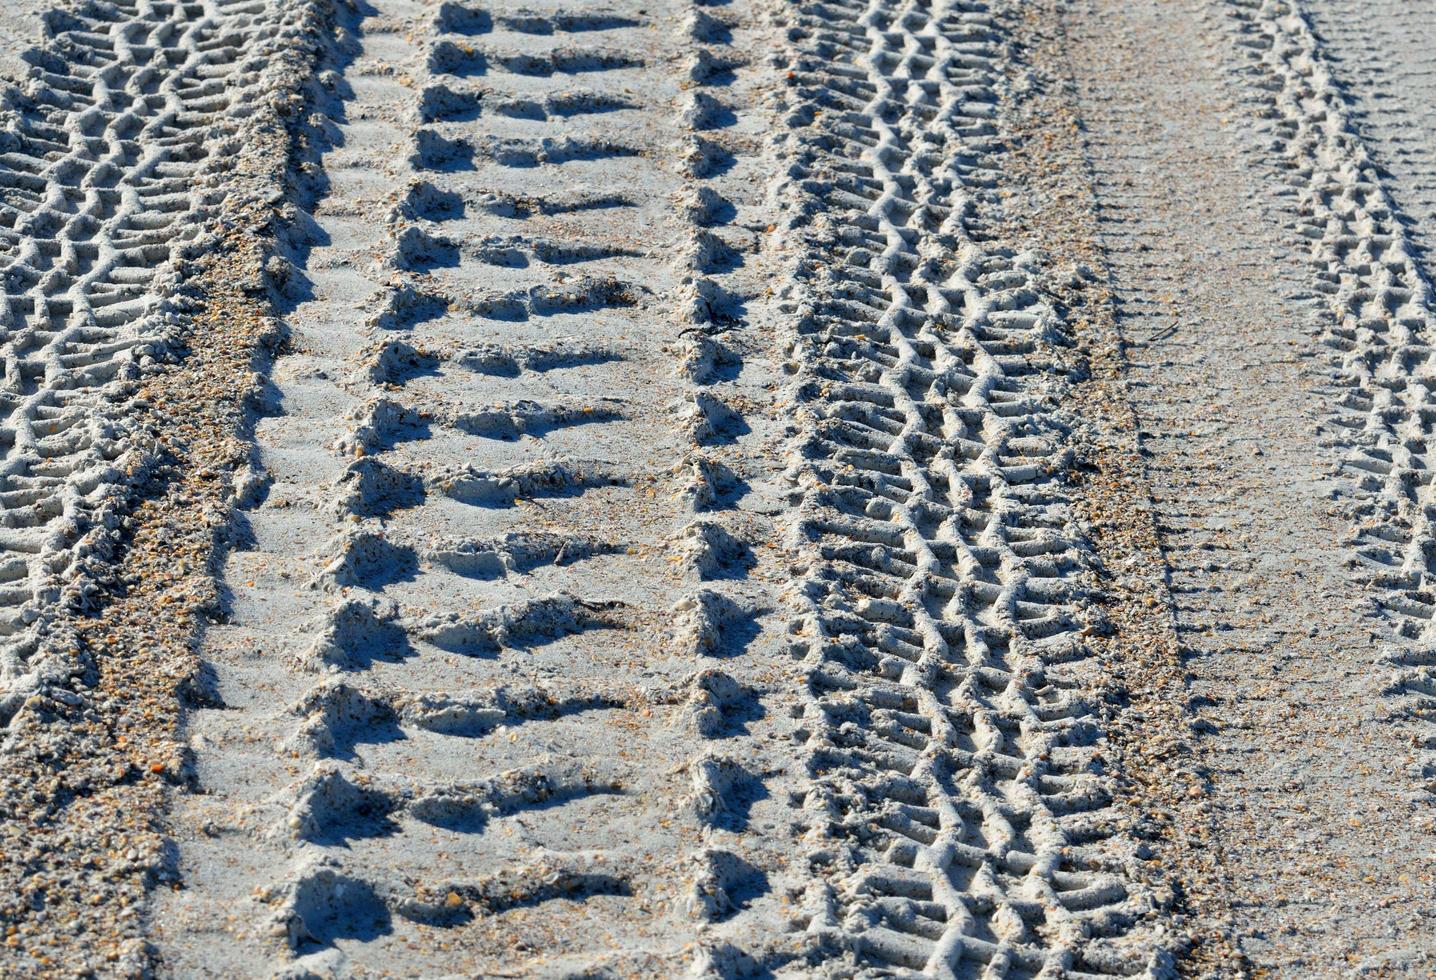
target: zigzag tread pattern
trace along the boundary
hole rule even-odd
[[[797,7],[790,112],[789,242],[800,255],[784,308],[791,315],[793,388],[805,431],[793,477],[800,516],[793,537],[801,574],[789,644],[807,673],[802,717],[809,788],[801,799],[811,881],[803,901],[802,928],[859,965],[895,976],[1122,976],[1154,970],[1166,955],[1142,925],[1153,899],[1131,872],[1135,851],[1101,762],[1100,669],[1088,661],[1082,635],[1100,624],[1088,594],[1089,552],[1074,527],[1063,476],[1071,461],[1054,399],[1063,371],[1050,354],[1062,328],[1039,288],[1040,257],[1016,252],[997,240],[1001,155],[999,100],[1004,26],[982,2],[805,2]]]
[[[109,551],[125,489],[147,465],[146,435],[126,421],[125,401],[144,372],[175,355],[168,345],[190,304],[182,292],[185,259],[205,245],[207,222],[225,196],[220,146],[259,97],[265,67],[298,9],[287,12],[264,0],[208,0],[184,3],[154,0],[93,1],[44,15],[44,43],[24,55],[29,75],[18,89],[5,90],[0,147],[0,281],[3,285],[3,321],[0,325],[0,720],[7,720],[42,683],[46,622],[63,609],[85,605]]]
[[[1248,86],[1264,120],[1264,152],[1297,197],[1298,233],[1309,242],[1313,285],[1319,296],[1320,342],[1329,350],[1334,391],[1330,421],[1333,445],[1346,455],[1344,469],[1355,491],[1351,561],[1365,579],[1390,631],[1384,658],[1393,671],[1388,691],[1400,711],[1421,726],[1417,738],[1426,751],[1421,767],[1428,790],[1436,787],[1436,644],[1436,565],[1433,561],[1432,433],[1436,420],[1436,381],[1430,342],[1436,323],[1436,300],[1401,209],[1385,185],[1383,173],[1351,119],[1343,88],[1303,6],[1294,2],[1264,3],[1226,0],[1226,27],[1258,83]]]

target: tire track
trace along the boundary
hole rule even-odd
[[[1426,41],[1436,33],[1436,12],[1428,5],[1392,2],[1352,3],[1341,0],[1319,0],[1303,8],[1335,82],[1347,100],[1344,108],[1348,125],[1359,137],[1381,174],[1384,187],[1405,219],[1403,230],[1429,284],[1436,275],[1436,171],[1430,134],[1436,126],[1436,62]]]
[[[292,141],[288,107],[308,75],[312,4],[220,3],[76,3],[43,16],[44,44],[25,54],[24,86],[5,89],[0,209],[5,211],[6,320],[4,329],[6,440],[8,627],[4,647],[6,740],[0,779],[4,824],[4,969],[18,975],[139,974],[152,965],[141,912],[147,891],[166,876],[167,853],[159,825],[168,783],[182,768],[174,730],[179,695],[194,664],[188,644],[214,593],[205,563],[232,501],[231,477],[246,455],[235,436],[252,359],[268,338],[263,267]]]
[[[438,0],[364,0],[329,5],[342,26],[311,107],[319,144],[289,256],[266,267],[293,333],[255,403],[258,456],[223,573],[225,618],[205,636],[206,672],[188,681],[194,790],[176,808],[182,879],[151,916],[166,967],[179,974],[636,974],[1149,975],[1167,970],[1171,913],[1149,867],[1150,816],[1131,800],[1114,734],[1134,727],[1112,672],[1071,413],[1070,324],[1043,257],[1013,246],[1007,24],[1017,5],[905,0],[796,4],[763,22],[749,3],[514,8]],[[1251,55],[1233,89],[1191,52],[1216,49],[1214,25],[1171,5],[1081,0],[1066,15],[1108,249],[1181,628],[1210,739],[1203,757],[1239,941],[1257,967],[1418,969],[1430,874],[1412,862],[1430,818],[1402,789],[1423,777],[1381,714],[1364,636],[1379,614],[1391,629],[1392,703],[1425,725],[1432,715],[1425,441],[1431,177],[1418,132],[1424,106],[1383,112],[1392,94],[1426,84],[1413,8],[1227,3],[1235,52]],[[283,19],[273,2],[137,2],[58,13],[0,149],[0,264],[6,267],[0,556],[1,714],[84,708],[41,646],[56,610],[83,609],[97,596],[125,491],[152,463],[123,398],[151,365],[177,357],[186,263],[214,243],[200,231],[234,189],[217,174]],[[1257,151],[1232,137],[1233,90],[1247,95]],[[1366,608],[1340,538],[1354,519],[1356,559],[1378,605]],[[1313,330],[1332,352],[1339,407],[1309,350]],[[1285,200],[1249,169],[1264,152],[1289,183]],[[1316,278],[1302,274],[1281,222],[1312,246]],[[768,99],[787,117],[786,133],[766,146]],[[136,849],[124,874],[168,871]]]
[[[343,972],[480,973],[521,968],[536,975],[595,969],[671,975],[695,956],[694,938],[733,923],[765,895],[764,855],[726,846],[771,807],[753,750],[717,752],[709,745],[766,727],[750,680],[763,666],[764,559],[752,556],[772,503],[758,440],[775,438],[744,399],[766,391],[733,341],[755,273],[741,259],[758,241],[726,182],[753,179],[746,117],[704,89],[738,89],[744,61],[728,43],[742,22],[662,5],[587,14],[552,5],[518,12],[472,4],[377,0],[339,14],[343,27],[331,70],[333,122],[291,316],[293,352],[278,361],[258,441],[267,476],[244,528],[251,545],[226,560],[230,621],[206,636],[215,707],[190,718],[202,794],[182,803],[177,824],[185,886],[153,916],[165,961],[179,973]]]
[[[897,976],[1132,975],[1160,970],[1169,955],[1143,922],[1156,903],[1135,869],[1136,851],[1102,759],[1102,669],[1083,640],[1101,622],[1091,598],[1090,554],[1075,525],[1065,482],[1073,451],[1053,403],[1065,371],[1053,355],[1062,327],[1042,295],[1039,257],[1010,249],[1000,237],[1003,142],[998,106],[1005,39],[1001,21],[981,3],[804,4],[790,35],[800,41],[792,72],[788,245],[800,256],[783,308],[792,315],[790,368],[802,434],[793,474],[799,509],[792,649],[806,676],[798,714],[807,785],[791,795],[805,831],[806,888],[794,897],[814,955],[836,972],[876,969]]]
[[[141,376],[183,355],[178,339],[192,303],[181,295],[186,263],[214,244],[212,222],[227,192],[218,159],[234,149],[227,142],[256,94],[266,59],[275,57],[296,17],[252,0],[209,0],[195,4],[85,3],[44,15],[46,42],[30,54],[24,90],[6,89],[6,125],[0,137],[0,265],[4,279],[4,322],[0,339],[0,718],[7,726],[25,703],[67,670],[49,626],[67,610],[91,608],[105,580],[126,495],[152,462],[154,434],[136,431],[126,404]]]
[[[1394,669],[1388,693],[1398,697],[1422,757],[1418,778],[1428,793],[1436,790],[1436,658],[1431,655],[1429,625],[1436,602],[1432,579],[1427,433],[1432,395],[1427,380],[1428,345],[1433,326],[1433,229],[1436,225],[1436,175],[1430,152],[1431,95],[1436,95],[1436,64],[1421,39],[1436,27],[1436,13],[1411,5],[1323,3],[1295,9],[1285,21],[1265,27],[1316,63],[1295,79],[1288,68],[1285,91],[1305,96],[1305,115],[1312,101],[1330,106],[1321,143],[1303,112],[1286,111],[1305,123],[1282,149],[1288,160],[1316,154],[1326,172],[1295,183],[1306,205],[1304,233],[1312,240],[1313,268],[1323,293],[1332,296],[1325,342],[1338,353],[1335,375],[1348,388],[1334,423],[1365,504],[1356,511],[1357,562],[1368,574],[1392,633],[1385,657]],[[1428,798],[1422,826],[1436,826]],[[1340,164],[1357,170],[1356,180],[1335,171]]]
[[[1220,64],[1193,53],[1223,50],[1217,25],[1164,4],[1076,4],[1067,18],[1071,69],[1079,97],[1122,332],[1131,347],[1130,373],[1185,653],[1204,737],[1197,758],[1209,780],[1219,869],[1195,886],[1223,888],[1234,940],[1254,968],[1336,973],[1340,965],[1414,964],[1426,909],[1420,873],[1394,856],[1418,851],[1421,808],[1408,796],[1410,755],[1381,709],[1383,678],[1371,671],[1376,623],[1348,560],[1348,516],[1339,504],[1347,489],[1327,426],[1332,386],[1310,337],[1319,329],[1321,283],[1313,290],[1290,228],[1309,238],[1310,204],[1288,205],[1287,181],[1264,175],[1236,117],[1249,116],[1262,142],[1284,141],[1298,128],[1283,116],[1302,101],[1246,70],[1239,85],[1228,85]],[[1334,162],[1324,154],[1300,163],[1287,155],[1282,174],[1298,184]],[[1237,50],[1267,57],[1252,33],[1239,36]]]

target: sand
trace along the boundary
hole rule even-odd
[[[72,976],[1056,976],[1421,975],[1430,968],[1431,530],[1428,449],[1432,315],[1429,18],[1412,4],[955,0],[484,5],[466,0],[106,2],[0,13],[4,97],[0,224],[7,304],[0,377],[0,831],[0,972]]]

